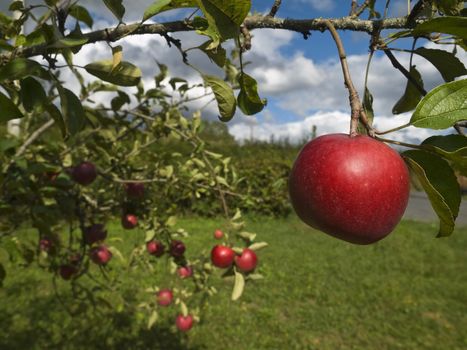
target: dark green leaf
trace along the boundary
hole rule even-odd
[[[224,81],[217,77],[208,75],[203,75],[204,83],[211,88],[213,92],[218,105],[219,110],[220,114],[219,119],[224,122],[226,122],[232,119],[235,113],[236,107],[236,102],[234,94],[232,88]]]
[[[125,93],[121,91],[118,91],[118,96],[114,97],[111,101],[111,106],[112,110],[117,111],[126,103],[130,103],[130,99],[128,95]]]
[[[26,111],[30,112],[35,111],[42,111],[43,106],[48,102],[46,93],[41,84],[37,80],[32,77],[26,77],[20,81],[20,88],[21,86],[20,94],[21,100],[24,107]]]
[[[399,100],[394,106],[392,110],[392,114],[398,114],[410,111],[416,108],[418,104],[422,97],[422,94],[416,86],[409,80],[407,80],[407,84],[403,96]],[[413,79],[417,82],[420,87],[423,87],[423,81],[421,76],[417,69],[413,65],[410,70],[410,74]]]
[[[197,47],[201,50],[217,65],[222,68],[225,65],[226,61],[226,50],[220,46],[220,45],[212,49],[208,49],[206,48],[211,47],[212,43],[212,41],[210,40]]]
[[[462,76],[467,74],[467,71],[463,63],[453,54],[447,51],[435,49],[428,49],[423,47],[413,51],[417,54],[423,57],[432,63],[438,70],[441,74],[444,80],[447,82],[453,81],[457,77]]]
[[[0,141],[0,153],[3,153],[18,146],[19,142],[18,143],[18,139],[13,139],[1,138]]]
[[[16,105],[6,96],[2,93],[0,91],[0,122],[5,122],[14,119],[21,118],[24,116],[23,115]]]
[[[27,76],[33,75],[45,79],[50,79],[50,75],[40,64],[35,61],[29,59],[23,58],[17,58],[0,67],[0,81],[7,80],[18,80],[23,78]]]
[[[138,84],[141,78],[141,70],[137,67],[131,63],[123,61],[112,71],[113,64],[113,60],[104,60],[89,64],[84,67],[87,72],[105,81],[112,83],[116,85],[125,86],[133,86]]]
[[[444,84],[435,88],[426,95],[418,105],[410,121],[413,126],[425,128],[438,129],[444,129],[449,127],[459,121],[467,119],[467,79],[465,79]]]
[[[63,116],[59,109],[53,104],[50,104],[46,106],[46,110],[48,113],[59,127],[61,132],[64,139],[67,137],[67,130]]]
[[[125,8],[122,4],[122,0],[103,0],[104,3],[107,7],[114,15],[119,21],[122,21],[122,19],[125,13]]]
[[[64,117],[67,127],[68,132],[72,135],[76,134],[83,129],[85,122],[85,115],[83,107],[80,101],[76,95],[71,91],[60,86],[59,91],[61,101],[61,105],[62,113]]]
[[[423,145],[443,156],[445,158],[449,160],[455,169],[459,171],[462,175],[467,176],[467,137],[460,135],[448,135],[444,136],[433,136],[423,141],[422,144]]]
[[[11,3],[8,9],[10,10],[8,11],[16,11],[20,10],[24,8],[24,4],[23,1],[15,1]]]
[[[242,112],[247,115],[251,115],[255,114],[259,112],[263,109],[266,104],[266,100],[261,99],[258,94],[257,87],[257,83],[255,79],[244,73],[240,73],[238,80],[241,89],[237,99],[237,103]]]
[[[69,15],[84,23],[90,28],[92,28],[93,24],[93,20],[87,9],[85,7],[78,5],[75,5],[71,6],[69,11]]]
[[[412,150],[401,153],[413,171],[414,171],[428,196],[433,208],[440,219],[440,225],[438,237],[449,236],[453,231],[455,224],[455,220],[458,215],[461,198],[459,185],[456,177],[452,169],[447,162],[438,156],[428,152],[417,150]]]
[[[143,17],[143,21],[145,21],[150,18],[154,16],[164,10],[171,2],[171,0],[160,0],[156,1],[147,8],[144,13]]]
[[[464,7],[464,0],[435,0],[435,4],[439,11],[444,14],[454,16],[459,15],[461,11]]]
[[[3,285],[3,282],[6,276],[6,271],[2,264],[0,262],[0,287],[4,286]]]
[[[84,37],[82,38],[78,38],[66,37],[60,39],[56,42],[51,45],[50,47],[55,48],[68,48],[72,47],[81,46],[85,44],[88,40],[89,39]]]
[[[444,16],[431,19],[427,21],[416,26],[413,32],[414,36],[421,35],[434,32],[449,34],[456,36],[463,39],[467,39],[467,17]]]
[[[234,287],[232,292],[231,299],[234,301],[240,298],[243,292],[245,284],[245,282],[244,278],[242,274],[235,271],[235,274]]]

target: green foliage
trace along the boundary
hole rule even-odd
[[[399,100],[393,107],[392,112],[394,114],[398,114],[410,111],[416,108],[418,104],[422,97],[422,94],[418,88],[409,80],[407,80],[407,84],[403,96]],[[410,70],[410,74],[412,78],[416,81],[419,86],[423,88],[423,81],[421,76],[415,66],[412,66]]]

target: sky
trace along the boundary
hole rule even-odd
[[[250,62],[245,68],[245,72],[257,79],[260,96],[269,102],[262,112],[254,116],[245,116],[239,111],[229,124],[229,131],[239,142],[252,138],[266,140],[287,138],[290,142],[299,142],[310,137],[312,126],[316,126],[318,135],[337,132],[349,132],[349,115],[348,94],[344,85],[336,48],[328,33],[313,32],[309,40],[304,40],[301,34],[282,30],[260,29],[252,31],[252,49],[244,54],[244,61]],[[124,38],[113,45],[122,44],[124,58],[142,68],[145,86],[149,88],[153,82],[153,78],[158,72],[157,62],[167,64],[172,76],[182,77],[194,83],[202,81],[199,74],[191,68],[183,64],[180,54],[175,48],[169,48],[165,39],[157,35],[143,35]],[[393,68],[388,59],[378,52],[373,59],[369,73],[368,86],[374,98],[375,126],[380,130],[387,130],[406,123],[410,119],[411,113],[394,116],[391,112],[393,106],[404,92],[406,81],[402,74]],[[323,0],[284,0],[276,17],[289,18],[340,17],[348,15],[351,1]],[[341,33],[352,77],[359,94],[363,95],[364,76],[368,58],[368,35],[347,31]],[[80,0],[79,4],[86,6],[94,18],[93,30],[115,25],[115,19],[100,0]],[[101,59],[111,59],[111,51],[106,43],[99,43],[84,46],[74,59],[75,64],[82,65]],[[443,81],[439,73],[428,61],[415,55],[414,63],[422,75],[427,92]],[[123,0],[126,10],[124,22],[130,23],[140,20],[144,11],[154,0]],[[432,131],[411,127],[389,135],[393,139],[416,143],[434,134]],[[199,51],[191,50],[188,57],[190,63],[207,73],[222,76],[222,72]],[[209,98],[191,103],[194,109],[203,107],[203,118],[213,120],[218,118],[217,106],[213,103],[205,106]],[[207,40],[194,33],[176,33],[174,37],[181,39],[184,48],[194,47]],[[161,22],[183,18],[193,11],[176,10],[160,14],[147,22]],[[391,2],[388,18],[407,14],[407,0],[396,0]],[[273,0],[253,0],[252,12],[268,13]],[[64,71],[61,77],[70,89],[78,91],[78,84],[72,75]],[[396,57],[407,68],[409,63],[409,53],[395,53]],[[108,104],[112,96],[102,92],[96,99],[96,103]],[[467,64],[467,56],[465,52],[458,55],[463,63]],[[4,9],[10,1],[0,0],[0,11]],[[409,43],[405,42],[396,47],[406,48]],[[205,89],[199,89],[193,93],[203,94]],[[233,43],[229,42],[224,47],[232,49]],[[92,30],[83,25],[83,32]],[[26,0],[27,5],[38,0]],[[136,88],[127,88],[128,92],[134,92]],[[68,25],[73,26],[75,22],[69,20]],[[93,78],[84,72],[87,79]],[[363,18],[369,16],[365,12]],[[424,43],[428,47],[435,46]]]

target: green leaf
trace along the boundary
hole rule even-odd
[[[58,108],[53,104],[49,104],[45,108],[49,115],[53,118],[55,122],[59,127],[61,132],[64,139],[66,138],[68,134],[64,119],[62,114]]]
[[[259,97],[257,89],[257,83],[255,79],[245,73],[240,73],[238,80],[241,89],[237,99],[237,103],[242,112],[247,115],[252,115],[258,113],[263,109],[267,102]]]
[[[251,7],[251,1],[249,0],[226,1],[220,0],[197,0],[197,4],[202,11],[209,25],[204,34],[209,35],[213,41],[213,47],[217,46],[220,42],[237,36],[239,32],[239,27],[243,22],[247,15]]]
[[[446,15],[459,15],[461,11],[464,7],[464,1],[462,0],[434,0],[435,4],[439,11]]]
[[[362,104],[363,110],[364,110],[369,124],[371,125],[373,124],[374,114],[372,105],[373,103],[373,97],[368,88],[365,88]],[[358,133],[361,134],[368,134],[368,130],[367,129],[359,119],[358,128]]]
[[[225,65],[226,61],[226,50],[219,45],[216,47],[212,49],[208,49],[208,47],[212,47],[212,42],[213,41],[209,40],[198,47],[198,49],[202,50],[215,64],[222,68]]]
[[[457,77],[467,74],[467,71],[463,63],[452,53],[447,51],[435,49],[422,48],[415,49],[414,53],[415,53],[423,57],[432,63],[438,70],[441,74],[444,80],[447,82],[453,81]]]
[[[118,91],[118,96],[114,97],[111,101],[111,106],[112,110],[117,111],[126,103],[130,103],[131,102],[129,97],[128,94],[125,93],[121,91]]]
[[[143,21],[145,21],[150,18],[154,16],[164,10],[171,2],[171,0],[160,0],[156,1],[147,8],[144,13],[143,17]]]
[[[122,60],[123,54],[122,50],[123,50],[122,46],[121,45],[117,45],[119,46],[112,47],[112,68],[111,72],[113,73],[115,69],[119,66]]]
[[[23,1],[13,1],[10,5],[8,9],[10,11],[16,11],[20,10],[24,8],[24,4]]]
[[[80,101],[76,95],[71,91],[63,87],[59,87],[59,93],[61,101],[61,105],[62,113],[65,119],[67,127],[68,132],[72,135],[74,135],[83,129],[85,122],[85,113],[82,105]]]
[[[244,276],[236,271],[235,270],[235,274],[234,287],[232,293],[231,298],[233,301],[238,300],[241,296],[243,292],[245,284]]]
[[[122,0],[103,0],[104,3],[107,7],[114,15],[121,23],[123,17],[125,13],[125,8],[122,4]]]
[[[394,114],[398,114],[410,111],[416,108],[418,104],[422,97],[422,93],[417,88],[410,80],[407,80],[407,84],[403,95],[393,107],[392,112]],[[417,69],[413,65],[410,70],[410,74],[413,79],[417,82],[419,86],[423,87],[423,81],[421,76]]]
[[[0,287],[3,287],[3,282],[6,276],[6,271],[3,265],[0,262]]]
[[[158,314],[156,310],[153,310],[148,320],[147,327],[148,330],[152,328],[155,323],[156,323],[158,318]]]
[[[454,231],[455,221],[458,215],[461,198],[459,185],[452,169],[447,162],[438,156],[428,152],[417,150],[412,150],[401,153],[406,160],[413,171],[414,171],[428,196],[433,208],[440,219],[440,225],[438,237],[448,236]]]
[[[258,243],[254,243],[248,247],[250,249],[256,251],[264,248],[268,246],[268,243],[264,242],[256,242]]]
[[[93,20],[87,9],[85,7],[78,5],[74,5],[70,7],[69,11],[69,15],[80,21],[84,23],[90,28],[92,28],[93,24]]]
[[[113,64],[113,60],[104,60],[95,62],[89,64],[84,67],[87,72],[105,81],[112,83],[116,85],[125,86],[134,86],[138,84],[141,78],[141,70],[137,67],[131,63],[123,61],[112,71]]]
[[[213,92],[218,105],[219,110],[220,114],[219,119],[224,122],[230,121],[233,117],[235,113],[236,107],[236,102],[234,94],[232,88],[224,81],[217,77],[209,75],[203,75],[204,83],[211,88]]]
[[[444,84],[435,88],[426,95],[418,105],[410,121],[411,125],[416,127],[436,129],[444,129],[451,126],[458,121],[467,119],[467,79],[464,79]]]
[[[14,119],[21,118],[24,116],[23,115],[16,105],[6,96],[2,93],[0,91],[0,122],[5,122]]]
[[[65,37],[60,39],[51,45],[49,46],[52,48],[68,48],[72,47],[81,46],[85,44],[89,39],[85,37],[77,38],[69,37]]]
[[[0,81],[9,80],[18,80],[23,78],[27,76],[33,75],[39,77],[43,79],[50,79],[50,74],[37,62],[29,59],[23,58],[17,58],[0,67]]]
[[[444,16],[431,19],[427,21],[416,26],[413,31],[413,35],[417,36],[434,32],[449,34],[456,36],[463,39],[467,39],[467,17]]]
[[[48,102],[47,96],[41,84],[37,80],[32,77],[26,77],[20,81],[20,86],[21,88],[20,93],[20,97],[23,105],[26,111],[31,112],[34,110],[37,111],[42,111],[43,106]]]
[[[431,150],[434,151],[450,161],[455,169],[459,171],[462,175],[467,176],[467,137],[460,135],[448,135],[444,136],[433,136],[428,138],[421,143]]]

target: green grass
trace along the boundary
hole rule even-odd
[[[12,268],[0,292],[0,349],[165,349],[237,349],[379,349],[467,349],[467,228],[458,228],[450,238],[434,239],[437,226],[407,221],[401,223],[395,232],[380,243],[369,246],[354,246],[329,237],[306,227],[295,218],[280,220],[269,218],[249,219],[248,231],[258,232],[258,238],[269,242],[270,247],[259,252],[261,266],[258,270],[267,278],[247,285],[244,295],[238,302],[229,301],[231,285],[223,281],[217,282],[220,293],[213,297],[211,305],[203,313],[202,321],[194,327],[186,337],[173,332],[165,320],[174,316],[176,311],[169,308],[160,311],[162,321],[149,331],[138,326],[138,318],[117,312],[96,314],[89,318],[71,317],[65,312],[53,293],[50,274],[37,269]],[[187,242],[192,251],[215,244],[212,233],[220,221],[214,219],[186,218],[177,223],[192,233]],[[145,276],[138,274],[125,276],[125,297],[130,299],[138,295],[157,278],[153,275]],[[119,246],[124,253],[130,251],[134,243],[142,239],[143,232],[122,232],[116,225],[110,231],[112,237],[126,237]],[[57,281],[65,305],[70,301],[66,292],[66,282]],[[116,258],[112,263],[115,269],[118,264]],[[108,300],[112,304],[119,304],[114,300]]]

